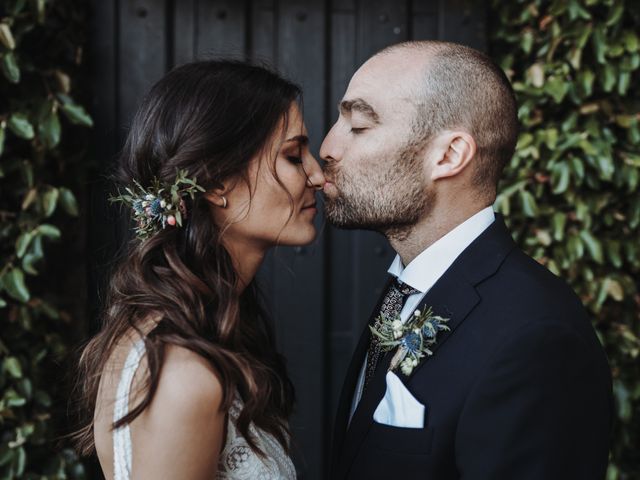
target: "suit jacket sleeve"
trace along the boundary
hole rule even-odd
[[[522,480],[554,480],[559,479],[603,480],[606,471],[611,419],[610,386],[607,368],[603,368],[603,354],[584,338],[564,324],[551,321],[540,321],[526,325],[514,334],[495,352],[478,379],[466,401],[457,426],[455,448],[458,469],[463,480],[492,480],[499,479]]]

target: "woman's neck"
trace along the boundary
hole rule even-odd
[[[263,261],[266,254],[267,248],[258,246],[256,243],[248,242],[237,239],[234,239],[224,243],[224,245],[232,259],[233,266],[238,276],[238,294],[241,294],[244,290],[252,281],[256,275],[259,268]]]

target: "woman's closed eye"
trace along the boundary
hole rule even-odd
[[[363,133],[367,128],[365,127],[356,128],[358,127],[352,127],[351,129],[351,133],[356,134],[356,135],[359,134]]]
[[[299,156],[289,155],[286,157],[291,163],[298,164],[302,164],[303,162],[301,157]]]

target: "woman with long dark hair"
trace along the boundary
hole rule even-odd
[[[79,451],[85,455],[96,451],[106,479],[296,478],[289,454],[288,420],[295,397],[281,357],[276,352],[253,279],[268,249],[276,245],[305,245],[315,240],[315,191],[324,187],[323,173],[308,148],[308,140],[300,109],[300,89],[267,69],[233,61],[201,61],[177,67],[155,84],[143,101],[133,121],[115,176],[120,195],[111,199],[128,205],[137,224],[135,236],[112,272],[102,318],[102,328],[81,350],[78,383],[85,421],[74,437]]]

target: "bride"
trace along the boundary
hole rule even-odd
[[[85,455],[96,452],[106,479],[291,479],[297,475],[289,455],[288,420],[295,396],[281,357],[276,352],[253,279],[268,249],[276,245],[305,245],[315,240],[315,192],[324,186],[323,172],[309,150],[305,126],[299,108],[300,88],[263,68],[232,61],[199,61],[176,68],[154,85],[137,112],[115,174],[120,194],[110,199],[130,207],[136,234],[111,275],[100,332],[83,346],[78,372],[79,397],[86,419],[74,437],[78,450]]]

